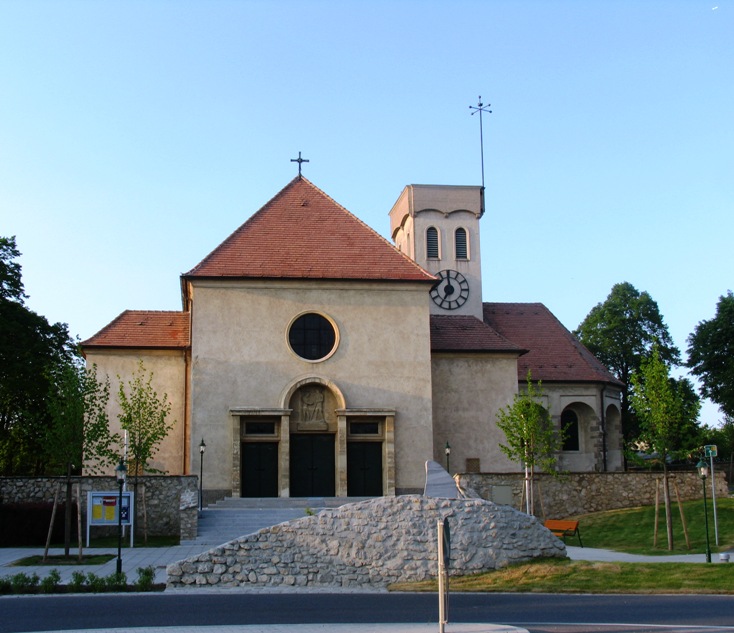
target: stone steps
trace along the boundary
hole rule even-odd
[[[242,498],[228,497],[206,507],[201,514],[198,522],[197,537],[194,542],[201,545],[217,545],[283,522],[308,516],[307,510],[316,513],[325,507],[337,507],[345,504],[364,500],[365,498]]]
[[[259,498],[227,497],[207,507],[211,509],[267,509],[308,508],[313,510],[330,507],[338,507],[345,504],[363,501],[372,497],[281,497]]]

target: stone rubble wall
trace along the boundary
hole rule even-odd
[[[663,503],[662,472],[611,472],[606,473],[571,473],[556,479],[548,475],[536,475],[536,484],[534,490],[535,514],[546,519],[559,519],[601,511],[655,504],[656,482],[659,482],[660,503]],[[467,473],[455,476],[460,489],[475,491],[481,498],[518,508],[523,507],[524,473]],[[702,482],[697,472],[683,471],[669,473],[671,500],[676,501],[676,484],[682,501],[702,499],[703,495]],[[716,471],[715,476],[717,498],[729,497],[728,488],[723,471]],[[708,498],[711,494],[711,482],[709,478],[706,482]]]
[[[280,524],[240,538],[201,554],[168,566],[168,588],[206,586],[234,587],[243,586],[352,587],[384,587],[394,582],[426,579],[437,575],[437,522],[448,516],[451,538],[451,556],[450,571],[457,574],[475,573],[538,557],[566,557],[565,545],[542,526],[538,520],[512,509],[479,499],[443,499],[418,496],[378,498],[322,511],[315,515]]]
[[[198,514],[198,478],[194,476],[159,476],[151,475],[138,477],[138,498],[143,486],[145,489],[148,535],[179,536],[181,540],[190,540],[196,538]],[[66,490],[66,477],[0,477],[0,499],[5,503],[44,502],[52,503],[57,490],[60,488],[59,502],[64,502]],[[81,484],[83,523],[86,530],[87,493],[91,491],[119,494],[119,487],[114,477],[106,476],[71,477],[73,494],[76,502],[76,485]],[[142,533],[143,520],[140,499],[136,499],[138,510],[135,529],[137,535]],[[93,527],[91,533],[93,537],[117,528]],[[126,490],[133,491],[133,481],[129,478]]]

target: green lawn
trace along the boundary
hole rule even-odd
[[[734,549],[734,498],[716,499],[720,547],[715,544],[712,506],[709,498],[709,528],[712,563],[613,563],[548,559],[532,561],[481,574],[450,578],[450,591],[582,593],[721,593],[734,594],[734,560],[729,564],[720,564],[718,553]],[[704,553],[706,548],[705,524],[702,500],[682,503],[691,547],[687,547],[678,506],[673,504],[674,547],[672,552],[667,549],[667,542],[664,511],[662,504],[659,510],[658,545],[654,547],[654,506],[603,512],[568,518],[578,519],[584,546],[638,554],[656,555]],[[436,580],[417,583],[402,583],[389,587],[393,591],[437,591]],[[570,536],[566,544],[578,546],[578,539]]]
[[[734,593],[734,564],[644,563],[607,563],[585,561],[553,560],[544,559],[528,563],[514,565],[498,570],[475,575],[451,578],[449,583],[451,592],[534,592],[557,593],[643,593],[648,594],[669,593]],[[391,591],[437,592],[436,580],[415,583],[401,583],[390,586]]]
[[[654,546],[654,506],[650,506],[621,510],[617,510],[572,517],[579,520],[580,528],[584,546],[589,547],[608,549],[638,554],[660,554],[705,553],[706,541],[703,500],[686,502],[682,504],[691,547],[688,549],[685,539],[678,504],[673,503],[672,508],[673,538],[674,543],[673,552],[668,550],[664,509],[661,502],[659,512],[658,535],[657,547]],[[711,552],[727,551],[734,548],[734,499],[730,498],[717,499],[717,515],[720,546],[716,547],[712,503],[708,498],[709,532]],[[579,545],[576,538],[566,538],[567,545]]]

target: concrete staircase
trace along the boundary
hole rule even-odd
[[[364,500],[365,498],[243,498],[228,497],[204,508],[199,517],[197,539],[188,543],[209,547],[214,547],[237,538],[277,524],[306,516],[310,513],[318,513],[322,508],[333,507]]]

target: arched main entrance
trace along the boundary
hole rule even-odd
[[[233,495],[255,497],[279,496],[306,497],[378,496],[395,494],[394,410],[378,408],[347,408],[341,391],[330,381],[317,377],[299,379],[284,389],[279,408],[235,407],[230,409],[234,433],[234,468],[232,484]]]

